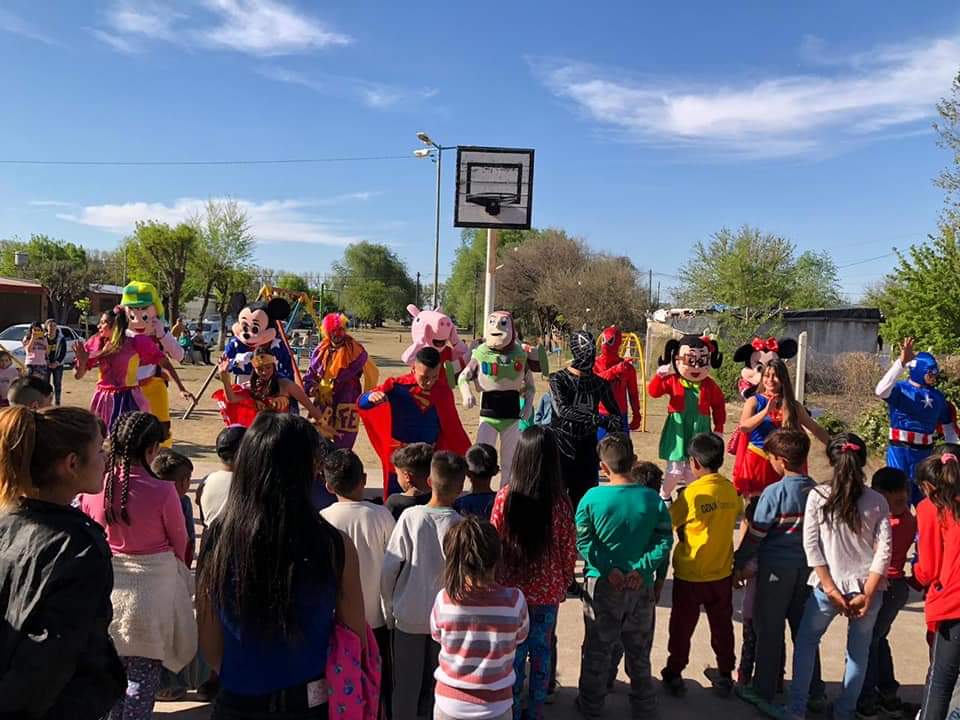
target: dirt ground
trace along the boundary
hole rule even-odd
[[[679,719],[701,718],[708,714],[717,720],[751,717],[755,714],[750,707],[736,699],[718,700],[709,691],[702,670],[714,664],[707,627],[704,619],[694,637],[690,665],[685,673],[690,691],[685,699],[678,700],[664,696],[660,698],[660,716]],[[928,662],[924,631],[922,601],[915,595],[896,623],[890,637],[903,699],[918,703]],[[210,395],[216,387],[212,383],[189,420],[178,420],[187,404],[172,392],[175,448],[191,457],[195,463],[197,479],[217,465],[212,443],[223,426]],[[573,705],[579,668],[579,650],[583,632],[580,603],[568,600],[562,605],[558,627],[560,692],[556,704],[547,708],[546,717],[562,719],[578,717]],[[397,359],[409,340],[408,332],[398,329],[356,331],[355,336],[364,344],[380,368],[382,377],[400,374],[405,371]],[[825,637],[821,652],[825,678],[831,698],[836,695],[843,666],[845,623],[838,619]],[[659,431],[664,417],[665,403],[648,401],[648,433],[633,433],[637,455],[642,459],[656,460]],[[670,601],[669,580],[657,611],[657,629],[652,657],[652,667],[656,676],[665,663]],[[157,703],[155,716],[183,720],[201,720],[209,717],[209,706],[189,702]],[[71,377],[65,379],[64,403],[86,406],[93,391],[93,377],[77,382]],[[628,717],[626,677],[621,666],[619,682],[607,705],[607,715],[612,718]],[[356,448],[366,467],[370,486],[376,485],[380,477],[378,461],[365,434],[361,431]],[[185,383],[196,393],[212,368],[186,365],[180,371]],[[822,448],[814,446],[810,463],[811,475],[822,482],[830,476]],[[468,435],[475,436],[478,419],[477,410],[467,411],[461,408],[461,416]],[[727,431],[732,430],[739,415],[739,406],[729,405]],[[734,618],[739,646],[740,620],[739,611]],[[546,381],[537,377],[538,393],[545,389]],[[873,458],[870,470],[881,465],[882,459]],[[734,605],[740,610],[739,592]],[[732,466],[732,458],[728,457],[727,470]]]

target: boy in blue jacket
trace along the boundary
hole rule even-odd
[[[742,579],[745,565],[752,559],[757,557],[756,589],[753,616],[757,653],[752,686],[737,686],[737,696],[755,705],[768,716],[778,717],[780,709],[772,705],[782,675],[785,649],[783,630],[785,621],[789,624],[791,635],[795,638],[811,588],[807,583],[810,573],[803,546],[803,521],[808,493],[816,484],[804,471],[810,447],[810,438],[802,430],[779,430],[769,436],[764,448],[774,469],[782,475],[782,479],[768,486],[759,498],[749,529],[734,557],[735,583]],[[818,656],[811,691],[811,706],[821,704],[825,695]]]

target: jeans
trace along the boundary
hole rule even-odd
[[[514,696],[513,715],[514,720],[519,720],[524,716],[530,720],[542,720],[544,703],[549,689],[551,658],[558,611],[558,606],[554,605],[529,606],[530,627],[527,639],[517,647],[514,662],[514,669],[516,676],[513,692]],[[521,700],[525,677],[527,656],[530,660],[529,699],[526,711],[523,714]]]
[[[61,404],[63,374],[64,370],[63,366],[61,365],[55,368],[47,368],[47,375],[46,379],[54,388],[55,402],[56,406]]]
[[[889,643],[887,638],[895,619],[908,600],[909,596],[909,587],[905,578],[896,578],[888,581],[888,588],[884,594],[874,627],[864,685],[857,705],[869,705],[876,702],[878,695],[884,697],[896,696],[900,684],[895,679],[893,660]]]
[[[941,621],[934,636],[932,652],[932,660],[923,697],[921,720],[945,720],[949,708],[952,694],[960,672],[960,620]]]
[[[585,631],[581,654],[581,666],[579,684],[579,701],[582,714],[592,717],[601,715],[607,692],[612,660],[611,654],[618,641],[622,643],[628,675],[630,679],[630,704],[633,717],[645,717],[656,710],[656,692],[653,686],[650,657],[654,632],[654,616],[656,604],[652,587],[630,590],[616,591],[606,580],[590,577],[586,581],[583,603]]]
[[[790,688],[789,709],[792,715],[802,718],[805,714],[820,641],[834,618],[839,614],[839,610],[819,588],[815,588],[808,598],[795,642],[793,676]],[[848,620],[845,671],[842,690],[834,705],[834,716],[836,720],[850,720],[854,717],[858,698],[864,682],[874,626],[882,601],[882,594],[874,597],[867,615],[861,618]]]

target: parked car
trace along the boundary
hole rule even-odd
[[[31,324],[25,323],[11,326],[5,329],[0,335],[0,346],[12,354],[18,363],[25,364],[25,351],[22,342]],[[63,334],[67,344],[67,351],[64,361],[64,367],[72,368],[75,363],[75,354],[72,348],[73,342],[85,340],[82,334],[67,326],[58,326]]]

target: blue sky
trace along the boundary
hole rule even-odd
[[[391,244],[414,272],[432,275],[434,167],[413,157],[416,130],[425,130],[441,143],[535,147],[534,223],[582,235],[595,248],[628,255],[667,287],[694,242],[722,227],[748,223],[792,239],[800,249],[828,249],[842,268],[842,286],[852,299],[893,265],[891,257],[859,262],[920,241],[933,230],[944,198],[931,180],[948,160],[930,128],[935,105],[960,67],[960,6],[949,2],[899,3],[878,11],[876,3],[630,3],[527,2],[485,11],[475,3],[296,2],[292,0],[192,0],[83,3],[7,0],[0,7],[0,160],[205,160],[404,156],[386,161],[246,166],[104,167],[0,164],[0,237],[45,233],[96,248],[113,248],[138,219],[184,219],[208,198],[232,197],[246,206],[258,239],[257,262],[276,268],[324,273],[350,241],[363,239]],[[444,162],[441,280],[447,275],[459,234],[452,224],[452,153]]]

